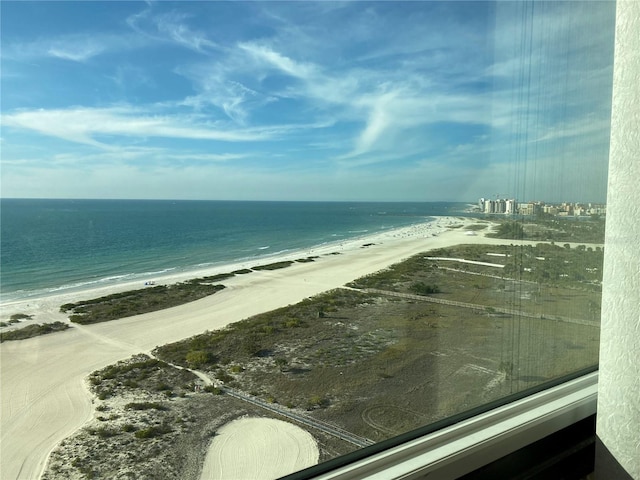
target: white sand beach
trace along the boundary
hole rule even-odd
[[[464,228],[448,229],[450,225],[473,221],[442,217],[434,222],[413,226],[304,253],[322,256],[314,262],[296,263],[285,269],[238,275],[223,282],[227,288],[214,295],[186,305],[124,319],[87,326],[74,326],[67,331],[20,341],[3,342],[0,347],[1,415],[0,463],[2,479],[36,479],[42,474],[49,454],[58,443],[83,425],[93,414],[91,398],[84,384],[84,379],[90,372],[142,352],[149,352],[155,347],[209,330],[217,329],[256,314],[291,304],[387,267],[410,256],[430,249],[465,243],[501,243],[505,241],[467,235]],[[142,288],[136,284],[2,305],[2,319],[16,312],[34,314],[34,321],[39,323],[67,319],[57,311],[62,303],[97,297],[118,290]],[[187,278],[156,278],[156,283],[169,283]],[[341,255],[324,255],[339,251]],[[222,270],[229,271],[238,265]],[[366,242],[374,245],[363,247]]]

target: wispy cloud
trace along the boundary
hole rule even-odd
[[[47,52],[50,56],[77,62],[82,62],[87,60],[104,52],[107,46],[99,44],[91,41],[88,43],[66,42],[51,46]]]
[[[146,37],[158,41],[169,42],[203,54],[218,47],[215,42],[211,41],[205,32],[195,29],[189,26],[188,22],[191,16],[187,14],[176,11],[161,13],[154,13],[152,6],[145,10],[129,17],[126,22],[133,30]]]
[[[231,127],[225,123],[213,121],[194,115],[161,115],[138,108],[121,106],[109,108],[73,108],[62,110],[36,110],[16,112],[2,116],[3,126],[35,131],[44,135],[101,148],[112,148],[112,142],[106,139],[116,137],[142,139],[157,137],[177,139],[206,140],[228,142],[251,142],[271,140],[302,130],[324,128],[332,124],[325,122],[294,124],[278,124],[240,129]]]
[[[45,37],[29,42],[18,42],[12,43],[4,42],[2,54],[3,58],[19,61],[31,61],[47,57],[82,63],[109,52],[129,50],[145,46],[145,42],[138,37],[124,34],[82,33]]]
[[[256,59],[265,63],[291,76],[305,80],[308,80],[316,74],[316,69],[313,65],[295,61],[288,57],[266,46],[253,43],[240,43],[239,47],[247,52]]]
[[[36,131],[42,134],[107,149],[109,144],[95,137],[115,136],[144,138],[149,137],[157,137],[223,141],[232,142],[265,140],[274,136],[277,128],[235,130],[226,128],[213,122],[199,122],[191,117],[178,115],[168,116],[154,115],[141,110],[123,107],[103,108],[74,108],[62,110],[37,110],[18,112],[6,115],[2,119],[2,125]]]
[[[243,127],[247,124],[252,111],[277,100],[274,96],[251,88],[243,83],[244,77],[240,72],[230,70],[228,65],[210,64],[202,64],[179,68],[175,71],[187,78],[192,82],[197,93],[189,96],[180,101],[180,105],[190,107],[198,111],[203,111],[212,106],[218,108],[230,119]]]

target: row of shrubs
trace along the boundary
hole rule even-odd
[[[60,308],[61,313],[70,313],[69,319],[73,322],[81,324],[91,324],[157,311],[191,302],[213,294],[225,288],[224,285],[212,285],[199,279],[192,281],[170,285],[160,285],[150,288],[118,293],[94,299],[73,303],[64,304]]]

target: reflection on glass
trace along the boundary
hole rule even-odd
[[[257,478],[283,475],[376,443],[597,364],[598,352],[615,3],[537,2],[167,3],[147,5],[93,2],[79,7],[86,23],[78,24],[64,4],[46,4],[51,15],[66,18],[45,49],[39,32],[3,29],[3,195],[2,206],[2,465],[8,475],[59,478]],[[57,77],[60,70],[68,80],[86,74],[87,81],[70,94]],[[11,3],[2,12],[15,20],[30,18],[25,6]],[[95,29],[102,44],[81,42],[85,28]],[[109,29],[126,28],[126,43]],[[117,198],[113,200],[67,200],[63,198]],[[33,71],[35,59],[47,67]]]

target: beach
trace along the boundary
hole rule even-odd
[[[91,398],[85,384],[85,377],[93,371],[138,353],[148,353],[157,346],[182,339],[209,330],[213,330],[254,315],[298,302],[306,298],[340,286],[359,277],[378,271],[417,253],[463,243],[504,243],[478,235],[470,236],[463,226],[474,221],[450,217],[440,217],[433,222],[411,226],[320,248],[270,259],[266,263],[309,256],[319,256],[315,262],[295,263],[284,270],[258,271],[224,280],[225,289],[216,294],[191,303],[168,309],[114,321],[85,326],[74,325],[67,331],[20,341],[5,342],[0,346],[1,410],[1,479],[32,479],[40,476],[46,465],[47,457],[59,442],[85,424],[94,414]],[[59,313],[60,304],[143,287],[139,282],[86,291],[10,303],[2,306],[2,319],[14,313],[34,315],[32,322],[67,321],[64,314]],[[195,271],[179,275],[152,279],[158,284],[176,282],[193,278]],[[236,264],[200,272],[197,275],[210,275],[255,266]]]

